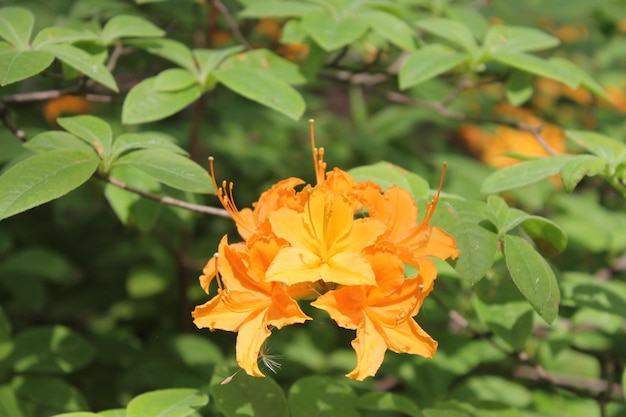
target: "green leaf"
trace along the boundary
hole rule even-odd
[[[110,159],[111,161],[115,161],[119,156],[128,151],[136,149],[161,149],[185,156],[189,155],[186,151],[175,143],[176,140],[163,132],[154,132],[127,133],[119,136],[114,141]]]
[[[513,208],[509,208],[504,199],[495,195],[488,196],[487,204],[488,210],[487,214],[489,219],[496,227],[500,236],[502,236],[519,225],[531,216],[520,210]]]
[[[94,353],[93,348],[80,335],[66,327],[57,325],[48,327],[31,327],[15,336],[15,349],[9,360],[13,363],[14,370],[18,372],[69,373],[84,367],[93,359]]]
[[[472,31],[463,23],[457,20],[442,18],[430,18],[416,22],[417,26],[422,29],[427,31],[447,40],[452,43],[461,47],[470,54],[473,54],[477,49],[477,45]]]
[[[617,281],[602,281],[592,275],[580,272],[570,272],[563,275],[563,299],[574,303],[578,307],[583,307],[606,313],[612,314],[620,318],[626,316],[626,295],[624,283]]]
[[[370,9],[359,12],[359,18],[365,20],[371,29],[384,38],[401,49],[407,51],[413,51],[416,49],[415,38],[415,30],[408,25],[407,23],[391,14],[376,10]]]
[[[462,251],[457,259],[450,262],[460,276],[474,283],[482,279],[493,265],[498,249],[498,235],[487,228],[488,221],[484,216],[485,204],[477,201],[453,200],[440,200],[431,224],[441,227],[457,239],[457,247]]]
[[[66,284],[75,282],[75,270],[71,263],[63,256],[49,249],[32,246],[15,253],[0,265],[0,275],[17,277],[30,276],[40,279],[48,280],[60,284]]]
[[[215,72],[218,81],[238,94],[275,110],[295,120],[299,120],[305,109],[305,103],[301,95],[286,83],[263,70],[242,67],[225,70],[220,69]]]
[[[103,85],[116,92],[119,91],[115,80],[107,68],[95,57],[81,49],[71,45],[65,44],[47,44],[42,50],[50,53],[66,64]]]
[[[533,325],[533,309],[515,287],[513,281],[507,278],[503,278],[496,280],[490,280],[484,279],[475,285],[475,308],[479,318],[496,335],[510,345],[513,349],[521,350],[531,333]]]
[[[17,164],[6,171],[0,178],[0,220],[19,213],[62,196],[86,182],[96,170],[99,160],[94,154],[74,149],[59,150],[36,155]]]
[[[55,377],[28,375],[13,378],[12,384],[18,396],[24,404],[28,404],[33,415],[50,415],[50,413],[71,412],[82,410],[89,408],[84,398],[78,390],[60,378]]]
[[[135,85],[129,92],[124,102],[122,110],[122,123],[127,124],[137,124],[160,120],[172,115],[183,109],[198,99],[201,95],[201,88],[199,84],[194,84],[182,90],[168,92],[162,91],[158,91],[155,86],[155,81],[156,77],[150,77]]]
[[[128,405],[126,415],[128,417],[185,417],[190,415],[207,404],[209,400],[208,396],[195,389],[182,389],[167,389],[149,392],[140,395],[131,400]]]
[[[471,30],[476,37],[482,39],[486,33],[489,27],[489,22],[478,10],[462,5],[455,6],[450,4],[445,11],[448,16],[452,19],[464,23]]]
[[[239,14],[240,17],[251,18],[274,17],[280,18],[285,17],[302,16],[312,12],[319,11],[320,7],[316,5],[299,1],[264,1],[262,2],[253,2],[244,8]]]
[[[127,37],[160,37],[165,35],[165,31],[156,26],[152,23],[145,19],[137,16],[127,15],[119,15],[110,19],[105,25],[101,33],[102,40],[107,44],[109,44],[120,38]]]
[[[95,413],[89,412],[70,412],[68,413],[57,414],[53,416],[51,417],[100,417],[100,415]]]
[[[156,222],[162,206],[157,202],[142,197],[133,192],[128,191],[111,184],[106,184],[104,191],[105,196],[111,207],[117,216],[123,224],[130,227],[134,227],[143,232],[147,232],[151,230]],[[112,178],[114,178],[138,189],[149,192],[157,193],[161,192],[161,186],[153,177],[145,173],[130,166],[118,166],[113,169],[110,174]]]
[[[20,405],[19,401],[13,389],[8,385],[2,385],[0,388],[0,417],[25,417]]]
[[[302,27],[317,44],[327,51],[332,51],[348,45],[362,37],[368,29],[368,24],[363,20],[353,17],[337,17],[325,11],[316,11],[305,15],[302,19]]]
[[[560,43],[559,39],[535,28],[498,25],[490,27],[483,42],[484,47],[490,54],[498,53],[503,51],[512,52],[520,52],[541,50],[551,48],[558,45]]]
[[[566,130],[566,136],[575,143],[597,156],[604,158],[614,168],[622,162],[626,161],[626,144],[620,141],[599,133],[586,131]]]
[[[571,192],[585,176],[592,176],[608,174],[609,162],[604,158],[600,156],[584,154],[585,155],[574,155],[563,167],[561,171],[561,178],[564,188],[567,192]]]
[[[468,59],[468,55],[458,53],[442,45],[437,44],[433,45],[429,45],[411,53],[400,69],[399,74],[399,88],[403,90],[421,83],[435,77],[456,67]]]
[[[533,160],[522,162],[518,164],[498,170],[485,179],[481,188],[481,192],[488,194],[496,193],[517,188],[537,182],[552,175],[559,173],[562,168],[571,158],[568,154],[567,156],[558,156],[546,158],[538,158]]]
[[[91,145],[96,152],[102,159],[106,160],[111,153],[112,135],[111,127],[103,120],[97,117],[89,115],[81,115],[77,116],[58,118],[57,123],[66,130]]]
[[[214,193],[214,186],[206,170],[191,160],[180,155],[161,149],[142,149],[130,153],[118,159],[114,166],[122,166],[127,165],[138,169],[149,175],[156,180],[177,189],[197,193]]]
[[[4,7],[0,9],[0,37],[3,38],[18,49],[26,49],[29,47],[29,43],[33,28],[35,19],[33,13],[26,8],[16,7]]]
[[[526,240],[517,236],[507,235],[504,240],[504,253],[507,267],[516,285],[520,291],[528,300],[539,315],[548,323],[552,323],[557,316],[560,296],[557,280],[552,270],[544,258],[540,256]]]
[[[370,392],[360,397],[357,404],[359,409],[383,412],[383,411],[392,412],[396,412],[408,415],[414,417],[424,417],[419,407],[410,399],[401,395],[388,392]]]
[[[571,73],[568,73],[558,66],[551,62],[533,55],[520,52],[507,52],[501,51],[490,55],[490,59],[497,61],[504,64],[533,74],[543,76],[564,83],[572,88],[576,88],[579,82],[578,77]]]
[[[204,91],[208,91],[214,88],[216,81],[213,72],[225,59],[232,55],[240,52],[245,49],[241,46],[236,46],[219,50],[203,49],[194,49],[193,52],[194,57],[200,69],[198,78]],[[248,57],[260,50],[256,50],[248,53],[244,56]]]
[[[162,57],[190,71],[195,72],[197,70],[191,50],[183,43],[170,39],[134,39],[132,40],[124,40],[124,44],[132,45],[145,50],[152,54]]]
[[[607,95],[603,87],[593,78],[577,65],[566,59],[561,57],[552,57],[550,60],[551,63],[559,66],[569,72],[574,76],[578,78],[581,85],[600,97],[610,102],[610,99]]]
[[[261,73],[267,74],[272,76],[279,80],[292,85],[304,84],[306,80],[301,74],[297,65],[285,59],[266,49],[257,49],[252,51],[240,54],[231,57],[224,62],[220,68],[220,71],[228,71],[235,68],[245,68],[254,69]]]
[[[312,416],[327,417],[341,416],[342,417],[357,417],[361,415],[356,408],[358,399],[351,387],[344,380],[325,376],[310,376],[297,381],[290,387],[288,398],[292,417],[308,417]]]
[[[533,88],[527,75],[519,72],[513,72],[513,74],[508,78],[505,86],[506,90],[505,94],[508,101],[510,103],[514,106],[519,106],[523,104],[531,98],[533,93]]]
[[[537,216],[528,216],[522,223],[522,227],[526,233],[533,241],[542,255],[546,257],[551,257],[560,254],[567,247],[567,235],[563,229],[556,223],[548,219]]]
[[[0,52],[0,86],[5,86],[10,84],[33,76],[39,73],[48,67],[53,62],[54,58],[51,54],[41,51],[34,51],[30,50],[20,51],[5,50]]]
[[[216,403],[218,409],[225,417],[256,416],[286,417],[290,416],[286,399],[280,386],[271,378],[258,378],[239,373],[228,382],[223,384],[213,385],[210,392]]]
[[[154,296],[166,290],[170,282],[170,281],[165,272],[155,268],[144,268],[134,268],[128,275],[126,283],[126,290],[129,296],[134,299],[147,298]]]
[[[77,149],[88,153],[95,152],[95,149],[82,140],[70,133],[62,131],[46,131],[35,136],[23,145],[26,148],[37,153],[42,153],[64,149]]]
[[[156,76],[154,80],[154,89],[158,92],[174,92],[185,89],[198,82],[194,73],[182,68],[171,68],[163,71]]]
[[[99,417],[127,417],[126,410],[127,409],[112,409],[110,410],[101,411],[96,415]]]
[[[48,27],[41,30],[35,37],[32,43],[33,49],[40,49],[49,44],[64,43],[69,44],[80,41],[96,41],[98,38],[96,34],[90,31],[85,30],[81,31],[69,28],[59,27]]]
[[[403,188],[410,192],[415,200],[426,198],[430,190],[428,182],[420,176],[388,162],[382,161],[375,164],[354,168],[348,171],[354,178],[358,182],[371,181],[381,186],[383,191],[393,185]]]

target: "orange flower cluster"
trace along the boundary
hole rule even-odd
[[[437,204],[441,187],[427,207],[423,220],[418,222],[418,206],[409,192],[394,185],[383,192],[374,182],[356,182],[348,173],[336,168],[327,173],[323,148],[315,148],[311,123],[311,136],[317,183],[313,186],[295,177],[280,181],[263,194],[252,209],[237,210],[232,197],[232,183],[216,187],[220,200],[235,221],[243,242],[229,244],[225,235],[220,243],[218,252],[207,264],[200,279],[201,286],[208,294],[211,281],[217,278],[218,294],[208,302],[195,308],[192,314],[197,327],[237,332],[236,357],[238,364],[251,376],[263,376],[258,366],[258,354],[272,329],[311,320],[299,307],[297,299],[316,299],[310,305],[326,311],[340,327],[356,330],[356,338],[351,342],[357,356],[356,368],[346,376],[359,380],[375,375],[382,363],[386,350],[432,357],[438,344],[412,319],[419,311],[426,296],[432,291],[437,272],[432,259],[456,258],[460,252],[453,237],[441,229],[428,224]],[[415,277],[405,277],[405,264],[420,271]],[[215,181],[212,161],[211,174]]]

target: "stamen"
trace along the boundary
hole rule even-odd
[[[314,124],[314,120],[310,118],[309,122],[310,132],[310,138],[312,150],[312,154],[313,158],[317,184],[323,183],[327,164],[324,161],[324,147],[316,148],[315,145]]]
[[[444,180],[447,168],[447,164],[448,163],[444,162],[442,172],[438,189],[431,202],[427,203],[426,213],[424,218],[421,223],[419,227],[421,228],[427,225],[433,215],[438,202],[443,185]]]

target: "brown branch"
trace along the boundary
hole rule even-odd
[[[23,130],[18,128],[11,117],[9,109],[1,99],[0,101],[0,117],[2,124],[16,136],[19,140],[23,142],[27,142],[28,138],[26,134]]]
[[[540,133],[543,127],[542,125],[535,126],[531,126],[524,123],[519,123],[518,126],[520,129],[531,133],[537,142],[550,156],[554,156],[559,154],[548,144],[544,137]]]
[[[134,187],[121,181],[111,177],[106,177],[97,175],[98,178],[122,189],[132,192],[145,198],[165,204],[186,209],[192,211],[205,214],[209,214],[227,218],[231,218],[229,214],[226,210],[214,207],[196,204],[187,202],[170,197],[157,195]]]
[[[214,6],[220,13],[225,20],[230,29],[237,41],[243,45],[248,51],[253,49],[247,40],[246,40],[229,11],[227,7],[219,0],[213,0],[212,3]]]

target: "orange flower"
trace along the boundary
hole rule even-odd
[[[236,355],[237,362],[246,373],[253,376],[263,376],[258,366],[257,360],[261,347],[271,333],[269,325],[277,328],[296,323],[302,323],[310,319],[301,310],[296,301],[292,299],[281,283],[261,283],[249,275],[248,257],[243,244],[228,245],[226,236],[219,244],[219,254],[216,264],[220,276],[218,280],[220,287],[218,295],[203,305],[196,307],[192,314],[196,326],[200,328],[218,329],[237,332]]]
[[[351,342],[357,356],[357,366],[347,376],[353,379],[362,380],[375,374],[383,362],[385,351],[388,349],[398,353],[409,353],[431,358],[437,350],[437,343],[411,318],[419,311],[425,297],[432,290],[432,285],[428,287],[418,278],[404,280],[402,285],[390,294],[383,293],[375,286],[348,286],[327,292],[311,304],[328,312],[332,319],[341,327],[356,330],[356,338]]]
[[[384,232],[386,226],[377,220],[368,218],[354,220],[356,202],[334,187],[325,187],[326,183],[316,188],[307,188],[308,200],[301,212],[283,208],[276,211],[269,216],[272,230],[278,237],[287,241],[291,245],[280,250],[267,270],[266,279],[270,281],[280,281],[290,285],[303,282],[314,282],[321,280],[325,282],[346,285],[375,284],[374,274],[362,251],[374,242],[378,236]],[[334,178],[345,179],[348,174],[336,168]],[[338,181],[340,186],[345,185],[345,181]]]

